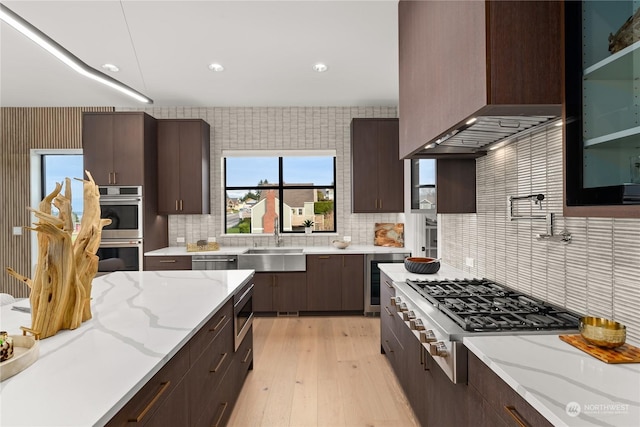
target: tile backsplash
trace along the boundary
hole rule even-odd
[[[485,277],[584,314],[612,318],[627,325],[628,341],[640,345],[640,219],[627,219],[562,217],[563,197],[562,168],[562,129],[552,125],[532,134],[519,138],[513,143],[478,159],[476,163],[477,189],[477,214],[437,215],[441,227],[442,257],[445,262],[475,275]],[[570,244],[536,240],[535,236],[546,232],[545,220],[509,220],[507,210],[507,197],[529,195],[539,193],[546,195],[541,208],[527,200],[514,202],[521,213],[539,215],[555,213],[554,235],[565,229],[573,236]],[[475,259],[474,267],[466,267],[466,258]]]
[[[222,246],[273,246],[273,236],[245,236],[224,235],[223,200],[221,165],[222,150],[279,150],[336,149],[336,202],[337,234],[284,235],[284,245],[329,245],[336,235],[351,236],[353,244],[373,244],[375,222],[403,222],[404,214],[352,214],[351,208],[350,125],[352,118],[397,118],[397,107],[376,107],[175,107],[160,107],[132,110],[145,112],[158,119],[189,118],[200,118],[209,123],[211,128],[210,189],[212,215],[169,215],[169,241],[171,246],[185,246],[176,242],[177,237],[184,237],[187,243],[214,236]]]

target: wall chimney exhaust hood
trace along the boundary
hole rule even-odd
[[[489,149],[502,146],[501,143],[525,131],[532,130],[558,118],[559,114],[522,116],[516,115],[497,115],[477,116],[462,122],[457,126],[425,144],[423,149],[413,154],[410,158],[434,158],[455,156],[476,158],[486,155]],[[550,109],[549,114],[554,112]]]

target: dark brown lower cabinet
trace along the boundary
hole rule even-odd
[[[228,301],[173,358],[108,422],[107,426],[143,425],[152,426],[224,426],[228,421],[235,403],[249,370],[253,369],[253,335],[251,327],[237,351],[234,351],[233,310],[232,302]]]
[[[254,285],[253,306],[254,312],[290,312],[305,311],[307,308],[307,291],[306,272],[295,272],[267,273],[263,272],[254,274]]]
[[[364,311],[364,256],[356,254],[340,255],[307,255],[306,261],[307,271],[307,310],[312,311]]]
[[[145,256],[144,261],[144,270],[147,271],[176,270],[192,270],[192,256]]]
[[[529,426],[552,427],[551,423],[526,401],[483,362],[469,351],[468,362],[469,377],[468,381],[470,394],[477,393],[476,399],[481,398],[482,408],[492,408],[488,413],[494,416],[484,424],[475,424],[479,426],[498,426],[525,425]]]

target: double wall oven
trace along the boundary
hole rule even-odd
[[[101,219],[110,219],[111,223],[103,228],[100,247],[97,252],[99,259],[98,273],[106,273],[114,271],[141,271],[143,266],[143,203],[141,186],[100,186]]]

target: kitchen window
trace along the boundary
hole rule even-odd
[[[256,151],[227,151],[223,153],[225,204],[225,229],[227,234],[274,234],[276,225],[279,233],[304,233],[304,223],[309,220],[313,222],[313,232],[336,232],[335,201],[335,172],[336,158],[335,151],[315,151],[280,151],[276,152]]]
[[[411,206],[412,212],[432,213],[436,212],[436,159],[413,159],[411,162]]]

